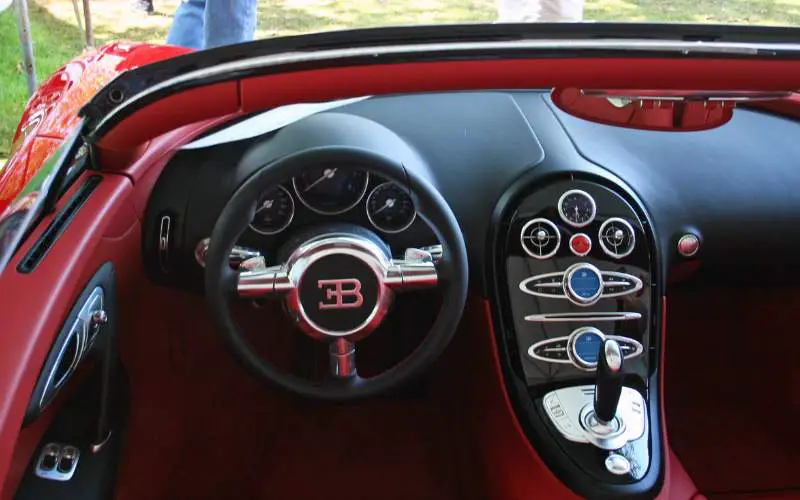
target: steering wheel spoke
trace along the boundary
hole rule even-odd
[[[285,265],[266,266],[264,258],[259,256],[248,259],[241,263],[240,270],[238,278],[237,289],[239,297],[251,299],[262,298],[271,294],[281,294],[287,292],[293,288]]]
[[[331,372],[334,377],[341,379],[349,379],[357,376],[356,363],[356,351],[355,344],[343,338],[338,338],[329,344],[329,355]]]
[[[439,273],[436,266],[437,262],[441,262],[443,248],[439,245],[430,247],[418,248],[410,248],[405,251],[403,259],[392,261],[387,270],[386,284],[396,291],[401,291],[435,287],[439,282]]]

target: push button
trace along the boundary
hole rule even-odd
[[[529,354],[535,359],[546,361],[569,361],[567,345],[567,338],[558,338],[556,339],[542,341],[535,344],[529,349]]]
[[[573,253],[578,256],[583,256],[587,255],[590,251],[592,247],[592,242],[589,236],[583,233],[577,233],[570,238],[569,243],[570,248]]]

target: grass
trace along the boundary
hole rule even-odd
[[[259,21],[257,37],[264,38],[318,31],[370,26],[493,21],[496,15],[494,0],[259,0]],[[800,0],[585,0],[585,19],[597,21],[636,21],[784,25],[800,26]],[[71,0],[29,0],[37,73],[40,81],[81,51],[81,33],[77,27]],[[130,11],[130,0],[92,0],[93,20],[97,44],[115,39],[163,43],[179,0],[155,0],[156,14],[151,16]],[[0,15],[0,161],[8,156],[10,142],[27,99],[27,93],[14,14],[10,10]]]
[[[10,143],[28,97],[27,86],[24,70],[22,66],[21,51],[15,19],[14,12],[10,10],[0,14],[0,159],[6,158],[10,147]],[[81,52],[82,46],[78,29],[49,15],[45,9],[34,4],[30,4],[31,28],[38,81],[41,81],[66,62]]]

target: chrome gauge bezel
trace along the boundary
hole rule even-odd
[[[612,217],[603,222],[600,227],[597,236],[602,250],[608,255],[616,259],[620,259],[626,257],[632,253],[636,246],[636,235],[633,227],[627,220],[617,217]],[[630,231],[631,239],[631,244],[628,250],[623,253],[616,253],[607,247],[602,236],[605,229],[611,222],[615,223],[619,223],[624,226]]]
[[[358,198],[353,203],[346,207],[336,211],[328,211],[315,207],[305,199],[301,195],[296,183],[296,176],[292,176],[292,182],[293,190],[299,201],[306,207],[313,212],[322,215],[330,216],[343,214],[354,208],[363,200],[369,185],[370,175],[368,171],[362,171],[365,175],[363,186]]]
[[[278,229],[273,231],[266,231],[256,228],[253,224],[252,220],[248,225],[249,228],[260,235],[269,236],[277,234],[283,231],[289,227],[293,221],[295,214],[295,205],[294,198],[291,192],[285,187],[281,185],[278,185],[278,188],[283,191],[288,196],[291,203],[291,212],[290,216],[285,224]],[[263,192],[259,193],[259,199],[263,193]]]
[[[399,187],[402,192],[402,187],[396,183],[391,181],[385,181],[372,188],[368,194],[364,203],[367,217],[371,225],[380,231],[386,234],[398,234],[408,229],[415,221],[417,216],[417,212],[412,199],[407,193],[404,193],[408,198],[412,205],[413,209],[413,214],[409,222],[401,228],[392,230],[386,229],[382,227],[374,221],[369,206],[370,200],[375,192],[380,188],[389,185],[394,185]]]
[[[564,192],[559,199],[557,207],[559,215],[564,222],[569,225],[576,228],[584,228],[593,222],[596,216],[597,207],[594,198],[585,191],[578,189],[574,189]],[[565,198],[574,194],[578,194],[584,196],[590,201],[592,209],[589,219],[584,223],[575,223],[569,220],[563,210],[563,203]]]
[[[557,253],[561,244],[561,233],[555,223],[545,218],[534,218],[524,224],[520,231],[520,243],[523,250],[526,254],[533,258],[540,260],[548,259]],[[542,255],[537,255],[529,250],[525,243],[525,233],[528,228],[535,223],[543,223],[551,226],[555,233],[556,237],[556,243],[554,248],[550,253]]]

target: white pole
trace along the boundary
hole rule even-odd
[[[16,8],[18,30],[22,49],[23,63],[26,73],[29,94],[33,94],[37,87],[35,67],[28,10],[27,0],[14,0]]]

